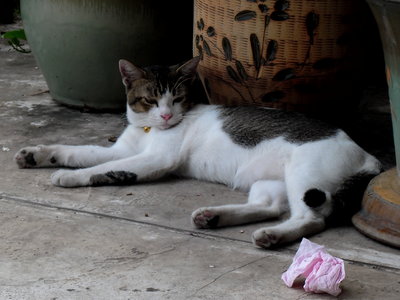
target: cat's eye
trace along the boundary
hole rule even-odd
[[[151,99],[143,98],[146,103],[150,105],[156,105],[158,108],[158,101],[154,99]]]
[[[183,102],[182,101],[186,98],[184,97],[178,97],[173,100],[173,105],[177,103]]]

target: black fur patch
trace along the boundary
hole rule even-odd
[[[90,181],[91,185],[95,186],[106,185],[129,185],[135,183],[137,180],[137,176],[135,173],[123,171],[110,171],[104,174],[96,174],[91,176]]]
[[[28,165],[32,166],[36,166],[37,164],[34,158],[34,154],[31,152],[29,152],[25,157],[25,161]]]
[[[207,221],[207,226],[210,228],[217,228],[219,220],[219,216],[217,215],[211,218],[211,219]]]
[[[334,136],[338,131],[338,129],[322,122],[318,120],[310,119],[301,114],[293,112],[287,112],[279,110],[256,107],[225,107],[220,109],[220,116],[223,120],[223,130],[228,133],[233,141],[238,144],[245,147],[253,147],[264,140],[276,138],[282,136],[288,141],[294,143],[301,144],[328,138]]]
[[[374,177],[379,174],[372,174],[363,172],[355,175],[345,180],[338,191],[336,191],[332,197],[333,200],[332,205],[332,212],[330,216],[326,219],[327,224],[331,225],[336,225],[351,224],[351,217],[361,209],[361,204],[364,193],[370,181]]]
[[[320,190],[316,189],[309,189],[305,194],[303,199],[306,204],[307,205],[312,208],[315,208],[323,204],[326,200],[326,196],[324,192]]]

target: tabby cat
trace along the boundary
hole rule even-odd
[[[268,247],[294,241],[302,237],[321,232],[329,220],[340,219],[336,212],[353,213],[346,205],[357,207],[369,178],[380,172],[380,164],[377,159],[364,151],[341,130],[318,121],[309,119],[300,114],[259,107],[227,107],[215,105],[195,105],[188,94],[199,60],[198,56],[181,65],[168,67],[154,67],[140,68],[125,60],[120,60],[119,66],[127,96],[127,117],[129,124],[115,144],[110,147],[93,146],[42,145],[22,148],[14,157],[19,168],[48,167],[69,167],[74,169],[61,169],[51,175],[53,185],[68,187],[131,184],[153,180],[171,174],[225,184],[233,188],[249,192],[248,203],[198,208],[192,214],[192,223],[198,228],[213,228],[261,221],[281,216],[284,212],[290,212],[290,216],[280,224],[259,229],[253,233],[252,238],[255,244],[262,247]]]

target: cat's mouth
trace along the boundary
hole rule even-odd
[[[181,122],[179,121],[169,122],[167,121],[158,126],[160,129],[165,130],[173,127],[179,124]]]
[[[160,129],[165,130],[170,128],[174,125],[166,124],[162,124],[164,125],[159,126]]]
[[[159,126],[159,128],[163,130],[164,130],[168,129],[177,125],[179,123],[175,123],[171,124],[166,123]]]

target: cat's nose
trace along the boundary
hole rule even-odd
[[[165,120],[167,121],[172,118],[173,115],[171,114],[162,114],[161,117]]]

